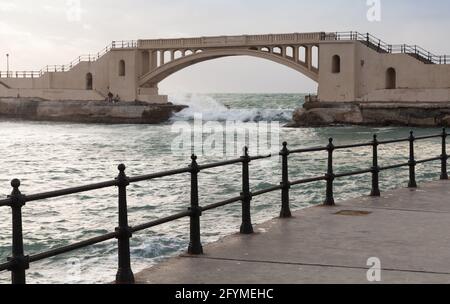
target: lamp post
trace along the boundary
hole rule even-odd
[[[7,78],[9,78],[9,54],[6,54],[7,60]]]

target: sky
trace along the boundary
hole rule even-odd
[[[120,0],[0,0],[0,70],[6,70],[6,53],[10,54],[11,70],[38,70],[47,65],[68,63],[80,55],[98,52],[114,40],[123,40],[226,35],[334,31],[350,31],[369,32],[389,43],[398,44],[402,43],[417,44],[437,54],[450,54],[450,0],[323,0],[317,1],[283,0],[272,1],[264,0]],[[316,91],[316,84],[303,75],[284,66],[262,59],[250,57],[232,57],[203,62],[180,71],[160,83],[161,92],[171,94],[191,92],[196,93],[232,92],[239,93],[304,93]],[[380,17],[370,21],[367,15],[369,10],[373,11],[380,1]]]

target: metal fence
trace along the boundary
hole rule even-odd
[[[378,51],[379,52],[397,54],[407,54],[412,56],[426,63],[431,64],[450,64],[450,55],[437,55],[432,53],[417,45],[400,44],[392,45],[394,44],[389,44],[378,38],[374,36],[369,33],[360,33],[356,31],[349,32],[337,32],[322,36],[322,40],[353,40],[360,41],[370,47]]]
[[[48,65],[44,67],[38,71],[0,71],[0,78],[38,78],[46,73],[53,72],[68,72],[75,66],[82,62],[94,62],[98,60],[106,54],[112,50],[119,49],[138,48],[138,42],[134,40],[130,40],[128,41],[112,41],[112,43],[106,47],[101,51],[95,54],[82,55],[78,57],[72,61],[68,64],[64,65]]]
[[[196,156],[192,154],[190,166],[174,170],[133,177],[126,177],[124,164],[118,166],[119,174],[114,180],[55,191],[30,195],[24,195],[19,191],[20,182],[17,178],[11,181],[12,193],[8,198],[0,201],[0,207],[10,206],[12,213],[12,254],[6,263],[0,264],[0,272],[7,270],[11,272],[11,280],[13,284],[26,284],[26,271],[32,263],[117,238],[118,250],[118,269],[116,277],[116,283],[134,283],[134,276],[131,268],[130,249],[130,241],[132,234],[186,217],[190,217],[190,241],[187,253],[194,255],[204,254],[201,241],[200,218],[203,212],[240,202],[242,206],[242,224],[239,231],[243,234],[253,234],[253,227],[251,217],[251,201],[255,197],[276,191],[281,191],[281,207],[280,218],[291,218],[290,201],[289,195],[291,187],[321,181],[327,182],[324,205],[329,206],[334,206],[334,181],[338,178],[368,174],[372,174],[372,185],[371,196],[380,196],[379,179],[380,172],[403,167],[409,167],[409,182],[408,187],[413,188],[417,187],[416,178],[416,165],[436,161],[441,161],[441,180],[448,180],[447,167],[448,156],[446,149],[446,140],[448,135],[445,128],[441,134],[427,136],[415,137],[412,130],[408,138],[383,141],[379,141],[375,134],[371,142],[339,146],[335,146],[331,137],[327,146],[290,150],[286,141],[278,155],[250,156],[247,148],[244,149],[243,157],[236,159],[202,165],[198,165]],[[118,227],[112,232],[55,249],[32,255],[25,255],[22,228],[22,209],[27,203],[100,189],[118,187]],[[130,184],[172,176],[182,174],[190,174],[191,180],[190,206],[184,211],[164,218],[132,226],[128,224],[127,188]],[[242,165],[242,192],[235,197],[206,206],[199,206],[199,190],[198,175],[204,170],[232,165]],[[296,154],[313,153],[316,152],[326,152],[328,156],[327,170],[324,175],[310,178],[291,181],[289,175],[289,156]],[[281,157],[282,175],[281,183],[255,192],[251,192],[249,168],[252,162],[272,157]],[[367,168],[351,172],[336,173],[333,164],[333,158],[335,150],[361,148],[372,147],[373,161]],[[409,144],[409,162],[386,166],[380,166],[378,155],[378,146],[404,142]],[[442,143],[442,150],[441,155],[429,159],[415,160],[415,141],[441,137]]]

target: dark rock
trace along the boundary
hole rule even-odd
[[[305,104],[304,108],[295,111],[293,117],[293,121],[289,126],[305,127],[306,126],[324,126],[337,124],[360,125],[367,125],[384,126],[388,125],[399,126],[420,126],[425,127],[450,126],[450,103],[397,103],[393,102],[387,103],[352,103],[326,102],[311,102]]]
[[[173,114],[186,108],[187,106],[168,104],[152,104],[140,102],[122,102],[115,104],[110,104],[105,102],[93,101],[88,102],[84,101],[46,101],[34,99],[0,98],[0,118],[11,118],[44,121],[77,122],[82,123],[98,123],[121,124],[158,124],[168,121]]]

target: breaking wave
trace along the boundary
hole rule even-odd
[[[193,120],[195,115],[202,115],[203,121],[232,121],[247,122],[274,121],[287,122],[291,120],[294,107],[290,108],[285,106],[283,99],[280,105],[275,105],[279,108],[274,108],[274,104],[265,105],[261,95],[261,103],[253,105],[246,100],[244,94],[235,94],[232,99],[222,100],[216,96],[196,94],[187,94],[185,95],[172,97],[172,103],[177,104],[188,105],[189,107],[173,116],[172,120]]]

